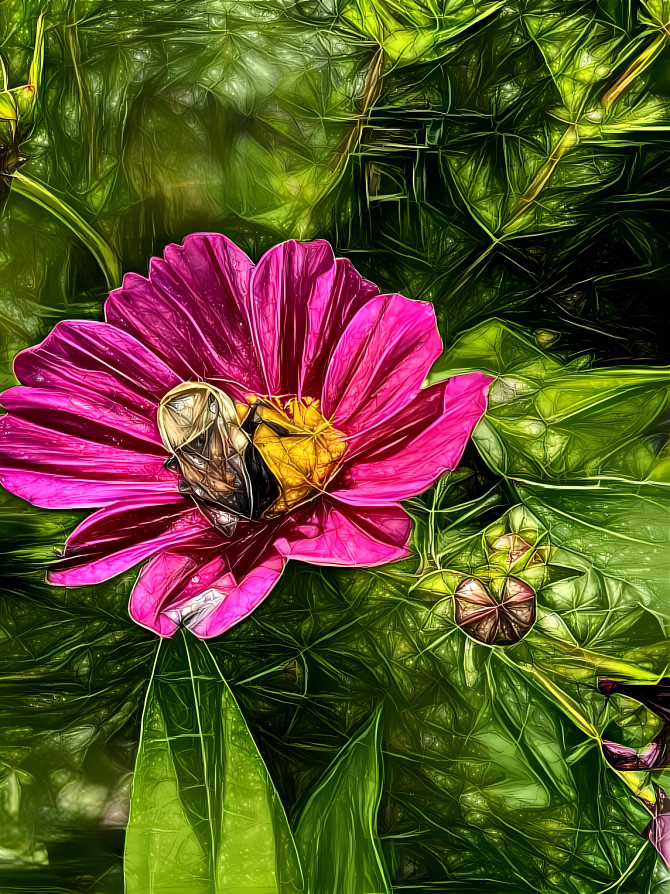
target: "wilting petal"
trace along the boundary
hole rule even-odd
[[[628,746],[623,746],[609,740],[602,740],[602,748],[608,763],[614,768],[621,771],[634,771],[658,769],[667,766],[668,755],[667,740],[668,736],[667,730],[660,736],[640,751]]]
[[[41,344],[18,354],[14,362],[15,373],[21,384],[39,388],[55,388],[75,394],[90,396],[100,395],[124,408],[153,417],[160,398],[180,381],[179,377],[160,359],[131,336],[111,325],[92,321],[68,321],[59,323]]]
[[[598,677],[598,689],[605,695],[619,694],[639,702],[665,721],[662,729],[652,742],[640,751],[608,740],[602,740],[603,753],[612,767],[621,771],[630,771],[660,769],[668,766],[668,751],[670,736],[670,677],[661,678],[657,683],[644,683],[615,680],[603,677]]]
[[[373,426],[401,409],[416,396],[430,368],[442,351],[442,344],[437,329],[433,307],[428,303],[409,300],[400,295],[382,295],[368,301],[355,315],[340,338],[329,364],[323,391],[323,412],[337,428],[350,436]]]
[[[293,519],[282,527],[282,536],[275,541],[275,548],[285,557],[322,565],[373,566],[405,558],[408,554],[407,543],[411,526],[411,522],[406,512],[399,506],[386,506],[381,508],[361,509],[335,504],[322,500],[299,509]]]
[[[149,502],[154,495],[177,494],[178,478],[162,466],[166,455],[146,454],[87,440],[39,426],[8,414],[0,419],[0,481],[7,490],[36,505],[46,508],[77,508],[106,506],[124,498],[142,497]]]
[[[409,406],[388,423],[378,442],[371,437],[371,447],[354,458],[352,463],[333,484],[331,494],[338,499],[353,505],[376,505],[398,502],[419,494],[430,486],[446,471],[456,467],[474,428],[486,409],[486,400],[491,378],[481,373],[473,373],[456,377],[422,391]],[[441,406],[441,410],[435,419],[435,405]],[[423,421],[424,426],[414,424],[417,418]]]
[[[227,382],[237,394],[262,389],[258,366],[245,309],[253,266],[248,256],[222,235],[202,233],[188,236],[182,246],[170,245],[165,249],[164,259],[152,258],[148,280],[136,274],[127,274],[122,287],[112,292],[105,306],[106,320],[133,335],[163,359],[185,380],[206,379],[224,388]]]
[[[375,286],[360,277],[348,261],[335,259],[330,245],[322,240],[301,244],[292,240],[272,248],[262,257],[253,273],[249,304],[257,350],[263,369],[267,393],[274,395],[303,394],[318,398],[321,392],[322,372],[339,334],[358,308],[378,292]]]
[[[71,586],[87,585],[101,582],[121,573],[162,550],[210,530],[210,526],[189,500],[182,497],[166,497],[147,504],[139,500],[119,503],[94,513],[78,526],[68,539],[63,557],[49,569],[48,578],[52,583]]]

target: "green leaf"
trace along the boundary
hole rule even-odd
[[[174,641],[163,643],[157,655],[155,671],[148,693],[133,784],[130,817],[126,836],[125,873],[127,894],[184,894],[187,890],[201,894],[296,894],[303,890],[300,866],[283,807],[236,701],[206,645],[181,632]]]
[[[524,503],[551,533],[552,541],[578,555],[607,577],[630,584],[640,605],[664,617],[670,617],[670,604],[668,600],[668,581],[670,577],[670,488],[651,484],[597,481],[570,486],[562,486],[525,482],[516,484],[516,489]]]
[[[581,15],[569,15],[559,11],[534,10],[523,17],[529,33],[540,49],[566,109],[572,122],[582,113],[585,101],[594,86],[605,79],[610,73],[617,58],[617,51],[623,39],[622,33],[614,34],[605,26],[592,17]]]
[[[478,0],[401,0],[344,0],[340,9],[340,16],[347,25],[382,48],[389,64],[395,67],[410,65],[419,61],[423,62],[442,57],[448,52],[451,42],[469,28],[489,17],[505,5],[502,1],[484,3]]]
[[[487,414],[476,429],[474,441],[492,468],[507,476],[562,480],[601,475],[633,477],[634,473],[644,473],[644,477],[657,480],[667,474],[668,462],[664,439],[659,442],[659,433],[665,425],[663,415],[670,404],[670,368],[645,367],[589,369],[581,363],[562,366],[558,359],[543,353],[524,336],[499,321],[490,321],[463,336],[441,360],[431,374],[430,381],[435,381],[450,371],[479,368],[499,376],[491,389]]]
[[[343,748],[309,797],[301,813],[296,832],[296,840],[306,874],[310,882],[310,894],[390,894],[390,890],[377,833],[377,816],[382,789],[382,765],[379,739],[380,715],[379,711],[370,724]]]

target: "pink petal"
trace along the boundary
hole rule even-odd
[[[105,307],[107,320],[134,336],[167,362],[185,380],[206,379],[225,387],[228,382],[237,394],[261,389],[261,380],[245,309],[253,266],[249,258],[223,235],[200,233],[187,236],[182,246],[170,245],[165,249],[164,259],[152,258],[148,279],[136,274],[127,274],[122,287],[111,293]]]
[[[375,566],[407,557],[409,553],[407,546],[411,525],[409,517],[400,506],[385,506],[381,508],[357,509],[346,506],[336,506],[325,500],[320,500],[297,511],[295,519],[283,526],[282,531],[284,535],[275,541],[275,547],[283,556],[320,565]]]
[[[212,545],[211,537],[203,534],[201,541],[172,547],[156,555],[142,568],[131,594],[129,612],[137,623],[165,637],[171,637],[182,622],[183,606],[207,589],[226,573],[226,562],[220,545]]]
[[[358,309],[378,291],[375,286],[360,277],[349,262],[343,259],[335,260],[330,244],[321,240],[309,243],[299,243],[292,240],[272,248],[262,257],[253,273],[249,305],[257,351],[263,367],[266,393],[277,395],[294,394],[319,397],[325,367],[335,345],[337,336]]]
[[[232,574],[226,574],[208,590],[200,594],[198,598],[199,603],[195,611],[193,601],[189,606],[191,613],[184,618],[184,623],[198,637],[202,639],[211,638],[219,635],[248,616],[267,596],[280,578],[286,559],[276,554],[270,554],[263,559],[243,577],[239,579],[234,578]]]
[[[78,526],[68,539],[63,557],[49,569],[48,578],[54,584],[77,586],[99,583],[125,571],[161,550],[210,531],[211,527],[194,507],[191,501],[182,497],[164,497],[149,505],[139,500],[132,501],[126,500],[94,513]]]
[[[166,454],[157,428],[155,410],[149,415],[120,405],[104,395],[52,389],[18,386],[5,391],[0,397],[0,403],[15,417],[37,425],[47,425],[50,429],[110,446],[155,454],[165,460]]]
[[[429,487],[446,471],[456,467],[474,428],[486,409],[486,400],[491,378],[481,373],[471,373],[452,378],[447,382],[423,390],[408,407],[379,429],[379,440],[369,431],[370,448],[356,458],[333,483],[331,496],[352,505],[378,505],[397,502],[418,495]],[[435,417],[436,400],[442,411]]]
[[[618,744],[610,740],[602,739],[602,747],[606,758],[613,768],[623,771],[634,771],[659,769],[664,767],[668,761],[668,747],[665,740],[667,736],[661,735],[639,751],[631,747]]]
[[[36,505],[47,508],[95,507],[108,505],[124,498],[143,497],[147,502],[160,495],[177,495],[178,477],[163,467],[166,454],[159,455],[143,453],[81,438],[43,427],[8,414],[0,418],[0,482],[7,490]]]
[[[381,295],[367,302],[356,314],[342,335],[330,361],[323,389],[323,412],[346,434],[351,435],[376,424],[401,409],[416,396],[430,368],[442,351],[442,344],[437,329],[433,307],[429,303],[412,301],[400,295]]]
[[[670,798],[661,787],[655,784],[656,801],[652,807],[653,817],[646,830],[647,836],[666,866],[670,869]]]
[[[164,363],[131,336],[111,325],[92,321],[68,321],[59,323],[41,344],[21,352],[14,361],[15,374],[22,384],[43,389],[53,388],[91,398],[102,395],[107,403],[119,404],[120,412],[127,410],[143,415],[147,418],[154,418],[159,399],[180,381],[179,377]]]
[[[187,552],[182,549],[173,550],[156,557],[143,568],[131,596],[130,611],[135,620],[163,636],[171,636],[180,624],[184,624],[199,638],[210,638],[220,634],[250,614],[268,594],[281,575],[285,560],[273,552],[266,553],[265,557],[247,572],[237,577],[233,574],[223,553],[216,554],[211,546]]]

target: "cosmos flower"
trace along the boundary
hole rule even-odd
[[[17,355],[14,372],[21,383],[0,398],[7,412],[0,422],[0,478],[6,489],[43,508],[96,508],[69,538],[62,556],[47,572],[52,583],[70,586],[97,584],[144,562],[130,598],[130,614],[140,624],[168,637],[182,624],[200,638],[215,637],[248,615],[272,590],[289,558],[321,565],[373,566],[407,557],[410,520],[399,502],[422,492],[458,462],[473,429],[485,409],[489,377],[476,372],[422,389],[427,372],[442,350],[432,305],[395,294],[380,295],[376,286],[360,277],[348,260],[335,258],[327,242],[284,243],[268,251],[256,265],[222,234],[194,234],[151,261],[148,279],[131,272],[105,302],[105,322],[69,321],[58,324],[44,342]]]

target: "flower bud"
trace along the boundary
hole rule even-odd
[[[515,562],[531,549],[531,545],[518,534],[514,533],[510,533],[500,537],[492,544],[492,548],[497,551],[508,551],[508,561],[510,565]]]
[[[474,578],[466,578],[458,587],[455,594],[455,618],[457,623],[473,637],[489,645],[511,645],[522,639],[531,630],[536,618],[535,594],[531,587],[517,578],[507,577],[502,588],[500,601],[496,600],[480,581]]]
[[[33,59],[29,71],[28,84],[9,89],[7,82],[7,72],[0,58],[0,70],[4,82],[0,91],[0,200],[8,195],[10,178],[26,159],[20,151],[20,146],[29,136],[32,126],[43,65],[44,27],[44,15],[38,17]]]

